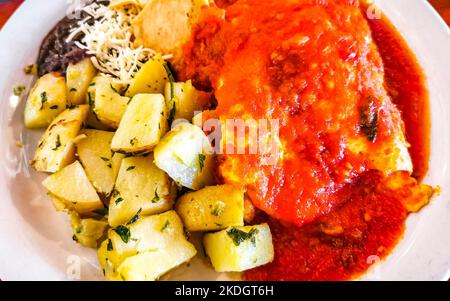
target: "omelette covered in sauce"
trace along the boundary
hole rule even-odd
[[[274,164],[265,164],[259,154],[224,154],[219,157],[219,177],[224,183],[244,184],[249,199],[260,211],[256,220],[269,221],[274,234],[275,262],[245,274],[250,280],[348,279],[366,270],[372,264],[366,259],[372,256],[384,257],[400,238],[408,211],[416,211],[428,201],[434,191],[431,187],[417,184],[410,174],[420,177],[426,171],[428,122],[425,90],[421,71],[405,44],[383,20],[367,20],[361,4],[355,0],[293,0],[287,1],[239,0],[217,2],[218,7],[205,8],[198,24],[194,26],[191,39],[184,47],[182,61],[177,68],[182,79],[192,79],[197,87],[213,92],[218,106],[206,116],[222,120],[249,119],[279,120],[279,150]],[[406,133],[404,121],[421,128],[418,135],[410,126]],[[411,157],[407,136],[415,143]],[[409,115],[403,117],[399,107]],[[390,51],[383,51],[384,43]]]
[[[192,44],[186,47],[185,76],[203,81],[206,74],[219,104],[213,114],[221,119],[279,119],[280,128],[279,137],[281,146],[277,161],[274,165],[263,166],[258,155],[248,156],[226,154],[222,157],[220,174],[225,182],[245,183],[250,198],[255,205],[270,215],[281,220],[301,225],[328,213],[343,201],[338,195],[339,190],[358,179],[361,174],[371,169],[379,170],[387,174],[397,170],[413,171],[400,112],[393,103],[384,86],[384,72],[382,59],[373,40],[370,28],[356,1],[238,1],[227,9],[225,14],[207,18],[208,27],[200,23]]]

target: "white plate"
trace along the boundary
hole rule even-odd
[[[95,252],[76,245],[71,239],[72,234],[64,214],[56,213],[40,184],[43,177],[29,168],[27,162],[31,158],[39,133],[24,130],[22,119],[24,99],[12,96],[12,88],[17,84],[24,84],[29,88],[34,79],[23,74],[23,67],[35,61],[40,43],[47,33],[65,14],[69,7],[67,0],[27,0],[13,16],[0,33],[0,100],[2,109],[0,113],[0,167],[0,279],[5,280],[64,280],[73,278],[87,280],[102,279]],[[388,258],[362,279],[401,280],[447,280],[450,276],[450,177],[450,30],[425,0],[377,0],[377,4],[403,35],[417,56],[427,76],[432,110],[432,149],[430,171],[424,182],[441,186],[442,194],[434,198],[431,204],[418,213],[410,216],[407,221],[407,229],[403,239]],[[202,259],[196,259],[190,268],[184,267],[172,273],[172,279],[220,279],[223,275],[206,272]],[[22,141],[27,147],[21,148],[16,146],[16,141]]]

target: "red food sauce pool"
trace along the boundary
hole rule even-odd
[[[386,191],[380,183],[379,174],[371,171],[361,177],[359,181],[349,190],[342,192],[348,194],[349,201],[330,214],[300,228],[282,223],[263,214],[257,218],[257,222],[268,222],[273,235],[275,252],[275,260],[270,264],[245,272],[243,277],[248,280],[348,280],[359,276],[390,253],[402,236],[407,213],[399,199],[400,195]],[[420,180],[428,171],[430,131],[430,116],[428,96],[423,73],[414,55],[400,35],[386,18],[368,20],[383,61],[385,69],[386,87],[394,103],[400,108],[405,125],[407,139],[411,145],[410,152],[414,166],[413,176]],[[324,233],[324,227],[330,228],[330,235]]]
[[[310,217],[314,220],[300,227],[282,222],[261,212],[257,217],[255,223],[268,222],[272,232],[275,251],[274,262],[243,273],[246,280],[344,280],[351,279],[363,273],[372,265],[388,255],[402,235],[407,212],[401,202],[401,194],[387,189],[382,175],[377,171],[366,170],[365,163],[344,153],[346,160],[355,166],[361,166],[360,175],[328,195],[337,201],[331,209],[320,208],[326,215],[313,213]],[[420,180],[428,169],[430,116],[429,115],[428,98],[423,74],[413,54],[401,37],[385,18],[381,20],[367,20],[381,57],[385,72],[385,87],[391,98],[401,111],[405,126],[407,139],[411,144],[410,152],[414,166],[414,176]],[[219,111],[221,106],[226,108],[217,86],[219,70],[224,66],[224,49],[231,44],[239,52],[246,47],[246,39],[244,35],[234,40],[230,40],[228,35],[224,34],[220,17],[223,12],[219,9],[209,9],[202,17],[201,28],[196,31],[193,39],[184,48],[186,64],[179,71],[182,80],[192,78],[195,85],[205,90],[213,89],[218,93]],[[274,99],[246,104],[246,109],[257,115],[272,108],[282,111]],[[243,65],[252,62],[254,69],[243,67],[241,72],[248,72],[247,78],[251,79],[253,75],[249,71],[259,71],[258,59],[240,56]],[[229,86],[236,90],[221,92],[236,97],[246,92],[244,83],[237,82]],[[311,142],[311,159],[319,152]],[[285,168],[295,169],[304,168],[296,162]],[[253,164],[251,155],[246,157],[241,163]],[[276,173],[285,171],[284,167],[280,170],[273,169],[274,179],[280,178]],[[234,2],[225,0],[219,3],[225,7]],[[374,61],[374,68],[378,68],[378,60],[375,55]],[[338,153],[339,149],[333,149],[330,144],[325,147]],[[276,189],[280,184],[274,183],[272,189]],[[339,141],[327,141],[339,145]],[[305,140],[315,141],[312,136]],[[233,76],[229,76],[228,80],[233,81]],[[293,183],[295,179],[287,179]],[[330,161],[326,164],[336,164]],[[337,167],[343,164],[337,162]]]
[[[398,107],[402,113],[402,117],[404,121],[407,141],[411,144],[410,151],[414,167],[413,176],[420,180],[424,177],[428,170],[429,165],[430,147],[430,129],[431,125],[428,92],[425,85],[425,77],[414,55],[406,43],[390,22],[386,18],[380,19],[369,19],[368,22],[373,34],[373,38],[377,44],[384,63],[386,87],[393,101]]]

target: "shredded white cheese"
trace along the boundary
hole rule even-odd
[[[136,73],[140,68],[148,59],[156,54],[154,50],[141,47],[134,47],[133,41],[134,39],[131,22],[139,13],[141,9],[135,6],[129,6],[112,9],[107,6],[101,5],[94,2],[80,9],[90,15],[77,23],[78,26],[72,29],[67,41],[70,42],[82,34],[85,36],[79,41],[74,42],[77,47],[86,50],[87,54],[92,55],[91,59],[95,67],[101,72],[107,75],[111,75],[116,78],[118,82],[126,84],[130,83]],[[172,55],[165,55],[162,59],[170,59]]]

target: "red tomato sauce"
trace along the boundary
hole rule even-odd
[[[227,10],[212,8],[205,11],[198,25],[194,27],[192,40],[185,45],[183,61],[177,71],[182,80],[191,79],[196,86],[207,91],[214,91],[218,107],[209,116],[221,118],[272,118],[280,120],[280,137],[287,150],[286,155],[279,164],[267,166],[261,164],[258,155],[220,155],[222,181],[226,182],[232,179],[246,185],[248,197],[262,211],[255,222],[269,222],[272,231],[276,257],[273,263],[244,273],[247,280],[343,280],[352,278],[364,272],[373,263],[387,255],[401,237],[407,213],[401,201],[401,194],[389,189],[382,173],[373,170],[373,158],[388,158],[395,138],[402,136],[404,125],[402,119],[406,121],[406,134],[412,146],[409,150],[414,164],[414,176],[420,178],[426,172],[429,152],[428,148],[429,118],[427,95],[422,74],[414,57],[401,38],[386,21],[367,21],[359,10],[359,3],[355,0],[295,0],[289,1],[240,0],[219,2]],[[349,141],[362,139],[367,155],[349,150]],[[387,162],[380,170],[390,171]]]
[[[256,220],[268,222],[273,235],[275,251],[275,259],[271,264],[245,272],[245,279],[250,280],[344,280],[350,279],[364,272],[373,264],[377,263],[387,255],[402,235],[407,214],[398,194],[386,189],[381,174],[372,170],[363,175],[355,185],[348,186],[340,192],[341,196],[348,200],[344,205],[312,223],[306,225],[300,228],[285,225],[274,219],[262,216]]]
[[[430,128],[431,126],[428,93],[425,84],[426,79],[414,55],[407,44],[393,26],[385,17],[380,20],[374,19],[368,21],[372,31],[374,40],[377,44],[384,63],[386,87],[393,101],[398,107],[402,113],[402,117],[405,123],[406,137],[411,146],[409,150],[412,158],[414,167],[413,176],[418,179],[422,179],[428,171],[430,151]]]

